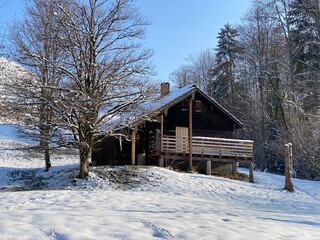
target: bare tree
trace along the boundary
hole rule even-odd
[[[179,67],[179,68],[174,71],[171,74],[170,72],[169,80],[172,82],[179,88],[183,87],[189,84],[194,83],[194,81],[192,73],[192,66],[185,64],[180,66]]]
[[[193,80],[198,87],[204,91],[208,93],[210,92],[212,78],[210,73],[211,73],[215,66],[215,59],[216,61],[215,55],[213,50],[209,48],[208,48],[201,50],[195,54],[191,54],[187,59],[187,60],[190,65],[192,69],[192,76]]]
[[[214,67],[215,63],[215,56],[213,50],[209,48],[202,50],[195,54],[191,54],[186,58],[187,64],[182,65],[176,70],[170,74],[170,80],[175,83],[178,87],[182,87],[188,84],[196,84],[199,88],[208,93],[211,85],[211,72]]]
[[[84,178],[89,174],[89,160],[94,141],[94,135],[101,133],[108,124],[110,133],[114,128],[110,122],[118,114],[123,111],[129,106],[143,100],[147,85],[142,77],[152,69],[148,61],[152,51],[142,49],[142,40],[145,32],[145,28],[149,23],[128,0],[95,0],[81,1],[71,0],[64,4],[58,4],[59,10],[59,30],[64,33],[59,37],[60,44],[68,55],[63,65],[58,66],[63,72],[65,77],[61,86],[63,89],[55,103],[55,107],[61,119],[65,124],[66,130],[72,133],[73,139],[69,144],[74,144],[79,148],[80,156],[80,168],[79,177]]]
[[[55,116],[53,110],[52,105],[56,88],[59,86],[61,79],[61,71],[58,70],[57,65],[64,61],[65,55],[58,41],[59,32],[55,31],[57,22],[56,14],[58,10],[57,4],[63,1],[55,0],[46,1],[44,0],[31,0],[26,7],[24,19],[20,22],[16,22],[11,29],[11,36],[15,49],[15,59],[30,73],[12,77],[7,85],[15,96],[12,100],[16,102],[11,104],[11,110],[17,113],[28,110],[28,114],[15,114],[18,118],[25,126],[24,134],[39,142],[44,152],[46,171],[51,167],[49,149],[50,151],[50,145],[56,138],[57,122],[53,120]]]
[[[1,27],[2,30],[0,32],[0,56],[1,58],[4,54],[4,47],[5,31],[6,28],[5,27]],[[2,10],[1,9],[8,3],[4,0],[0,0],[0,14]],[[1,22],[1,18],[0,20],[0,26],[4,24],[4,23]]]
[[[246,84],[252,103],[247,114],[252,117],[250,123],[252,131],[252,137],[257,144],[256,151],[257,149],[256,165],[258,168],[270,170],[279,168],[277,163],[280,159],[277,155],[276,148],[279,134],[286,124],[285,121],[283,107],[284,103],[283,84],[280,80],[281,76],[279,75],[282,70],[280,62],[283,55],[282,45],[283,37],[279,28],[278,22],[274,17],[274,10],[268,1],[256,1],[250,8],[243,17],[241,25],[238,26],[240,36],[239,40],[243,49],[243,54],[239,60],[245,62],[244,66],[248,68],[246,76],[242,76],[242,80]]]
[[[319,29],[320,21],[320,6],[318,0],[294,0],[292,1],[286,1],[276,2],[280,13],[287,17],[285,22],[288,27],[286,33],[290,38],[290,42],[286,41],[288,51],[291,74],[290,85],[287,102],[288,106],[288,114],[290,114],[290,136],[297,152],[294,156],[297,176],[311,179],[318,178],[320,164],[319,151],[319,132],[315,129],[319,128],[319,120],[320,92],[319,69],[320,57],[319,53],[320,39]]]
[[[246,93],[241,95],[248,103],[242,105],[239,115],[246,125],[244,134],[255,140],[256,145],[255,150],[256,166],[262,170],[284,173],[284,158],[282,147],[284,143],[292,142],[295,150],[294,159],[295,174],[300,177],[314,179],[319,172],[319,132],[317,131],[319,120],[318,78],[319,74],[318,67],[319,63],[317,27],[319,20],[319,5],[317,0],[266,0],[264,1],[255,1],[243,18],[238,28],[240,35],[239,39],[244,51],[236,61],[238,66],[237,87],[241,86]]]

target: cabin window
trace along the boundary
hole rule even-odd
[[[188,111],[188,100],[184,100],[181,104],[181,110],[183,113],[187,113]]]
[[[202,111],[202,102],[199,100],[195,100],[193,103],[193,112],[196,113],[200,114]],[[181,104],[181,110],[183,113],[187,113],[189,110],[188,111],[189,105],[189,104],[188,100],[184,100]]]
[[[202,102],[198,100],[195,100],[194,107],[194,112],[197,113],[201,113],[202,111]]]

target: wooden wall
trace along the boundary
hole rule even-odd
[[[221,137],[231,137],[234,129],[234,125],[232,121],[219,109],[210,104],[208,100],[204,98],[200,95],[196,94],[193,106],[193,136]],[[188,127],[188,100],[184,100],[169,109],[166,117],[165,118],[165,134],[174,135],[176,126],[183,127]]]
[[[126,165],[130,164],[131,155],[130,154],[130,142],[126,141],[127,140],[122,140],[122,151],[120,150],[120,146],[119,139],[115,137],[109,136],[111,137],[107,137],[102,140],[96,141],[93,151],[91,155],[92,164],[97,166],[102,165]]]

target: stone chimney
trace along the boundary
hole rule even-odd
[[[160,92],[162,98],[163,97],[168,94],[169,94],[170,90],[170,83],[166,82],[162,83],[161,84]]]

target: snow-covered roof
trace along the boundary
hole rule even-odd
[[[166,95],[160,98],[150,101],[145,102],[137,106],[137,110],[134,115],[130,117],[129,125],[134,126],[138,125],[142,122],[149,120],[155,117],[160,113],[171,107],[177,103],[189,97],[194,93],[197,92],[205,98],[229,118],[240,128],[243,124],[239,120],[223,107],[213,99],[206,94],[194,85],[191,84],[176,90],[170,92]]]

